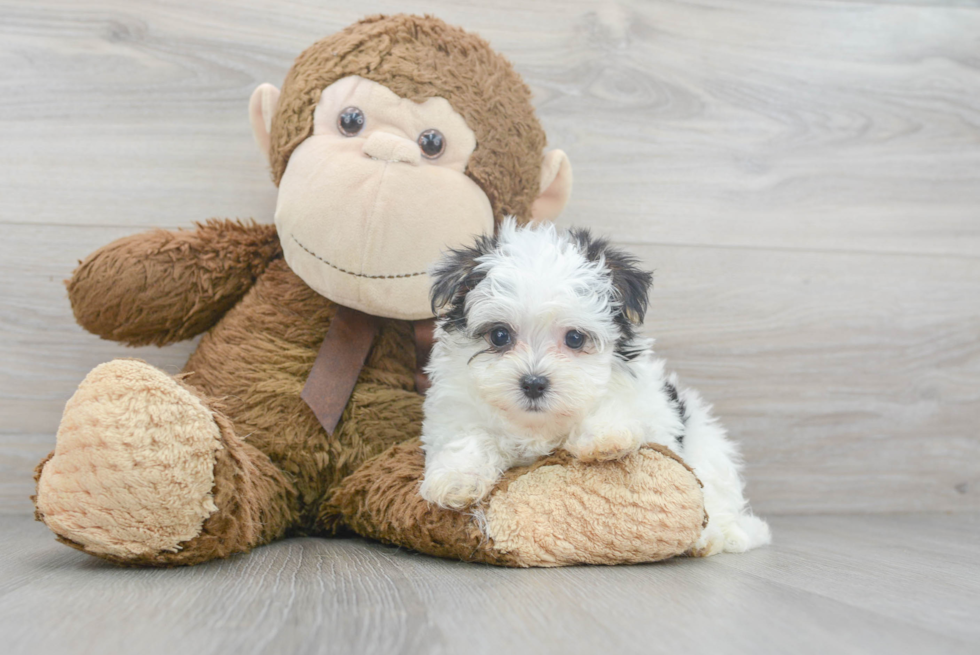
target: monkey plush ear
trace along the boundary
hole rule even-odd
[[[571,165],[568,158],[562,150],[553,150],[545,154],[541,170],[540,193],[531,208],[531,219],[537,221],[552,220],[558,217],[563,210],[570,196],[573,179]]]
[[[263,154],[268,158],[270,149],[270,135],[272,119],[276,110],[280,95],[279,89],[268,83],[264,83],[255,89],[250,99],[249,106],[249,115],[254,137]]]

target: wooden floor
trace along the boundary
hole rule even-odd
[[[470,654],[576,653],[711,654],[980,653],[980,581],[976,563],[980,557],[980,514],[949,515],[883,515],[864,517],[785,516],[774,519],[775,544],[751,553],[629,567],[581,567],[552,570],[511,570],[445,561],[358,540],[294,539],[232,559],[189,569],[151,570],[117,568],[56,544],[45,528],[24,517],[0,517],[0,650],[7,655],[86,653],[195,654],[311,653]]]

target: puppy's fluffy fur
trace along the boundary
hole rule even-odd
[[[560,231],[550,224],[521,228],[508,218],[495,237],[482,237],[473,248],[452,251],[434,270],[433,307],[440,318],[428,371],[432,384],[426,397],[422,440],[426,456],[425,476],[420,491],[424,498],[441,506],[460,509],[486,496],[506,468],[529,463],[562,447],[584,461],[610,460],[628,455],[646,443],[663,444],[681,455],[702,481],[709,522],[693,551],[706,556],[721,551],[741,552],[770,541],[768,525],[747,510],[737,449],[696,391],[681,388],[651,351],[652,340],[640,338],[635,331],[643,322],[652,275],[637,268],[637,260],[584,230]]]

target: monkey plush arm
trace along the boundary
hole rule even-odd
[[[158,230],[122,238],[99,249],[81,263],[67,284],[70,301],[76,319],[81,326],[100,337],[136,346],[152,344],[160,346],[190,338],[208,329],[245,294],[269,263],[282,255],[275,226],[224,220],[210,220],[191,230],[166,231]]]

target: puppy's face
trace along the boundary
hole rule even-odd
[[[446,344],[453,373],[464,376],[483,400],[503,412],[510,421],[533,429],[564,430],[589,410],[610,379],[613,366],[636,355],[634,329],[643,321],[651,275],[637,269],[635,259],[592,237],[585,231],[560,232],[549,224],[519,229],[509,220],[503,223],[497,238],[482,238],[473,249],[452,251],[434,270],[433,307],[438,314],[441,309],[440,338]],[[436,379],[443,373],[434,361]]]

